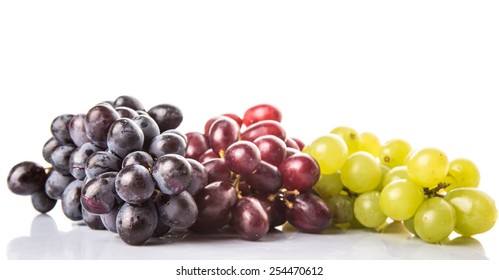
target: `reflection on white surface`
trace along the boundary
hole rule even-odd
[[[389,225],[383,234],[364,230],[350,230],[346,232],[335,230],[325,234],[318,235],[295,232],[277,231],[269,234],[262,240],[255,242],[241,240],[234,232],[224,232],[209,234],[186,233],[148,241],[144,246],[128,246],[115,234],[105,231],[94,231],[83,225],[75,224],[72,230],[66,232],[60,231],[50,215],[40,215],[33,218],[30,236],[23,236],[15,238],[8,243],[7,252],[7,259],[133,259],[214,259],[293,259],[297,260],[310,259],[338,259],[342,260],[361,259],[487,259],[484,249],[477,239],[459,237],[449,241],[444,245],[433,245],[414,238],[397,223]]]

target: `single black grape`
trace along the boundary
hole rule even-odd
[[[32,204],[35,209],[41,213],[46,213],[52,210],[55,206],[57,202],[57,200],[51,198],[43,191],[38,191],[32,194],[31,193],[31,198]]]
[[[175,154],[179,155],[184,156],[187,147],[186,143],[182,137],[176,133],[165,132],[153,138],[150,144],[148,149],[148,153],[155,158],[158,158],[164,155],[171,154]]]
[[[117,156],[110,152],[104,151],[95,152],[95,153],[88,157],[85,163],[85,172],[88,179],[94,178],[103,173],[108,172],[116,172],[120,170],[122,165],[122,162]]]
[[[83,220],[88,227],[95,230],[102,230],[106,229],[106,228],[102,222],[100,215],[98,215],[90,213],[83,208],[82,209],[82,214]]]
[[[29,195],[39,191],[43,191],[47,177],[45,170],[42,166],[37,163],[29,161],[25,161],[15,165],[10,171],[7,180],[7,184],[9,189],[14,193],[18,195]]]
[[[69,175],[64,175],[54,169],[51,169],[48,175],[45,185],[44,190],[45,188],[45,193],[51,198],[57,200],[57,199],[61,199],[63,193],[66,187],[75,179],[73,176]]]
[[[101,149],[91,142],[83,143],[83,144],[74,150],[70,157],[69,162],[70,172],[75,178],[79,180],[83,180],[86,176],[85,169],[85,165],[86,161],[92,154],[96,152],[101,151]]]
[[[160,131],[159,127],[155,121],[148,115],[138,115],[132,119],[139,127],[142,131],[144,135],[144,142],[143,149],[144,149],[148,148],[153,138],[159,135]]]
[[[86,134],[85,121],[86,115],[84,114],[78,114],[73,116],[68,125],[68,130],[73,143],[77,146],[80,146],[85,143],[90,142],[90,140],[87,136]]]
[[[164,193],[170,195],[176,195],[180,193],[186,189],[190,184],[192,180],[192,168],[188,161],[184,157],[174,154],[170,154],[162,156],[158,159],[153,167],[152,171],[152,175],[156,182],[160,190]]]
[[[194,196],[195,195],[203,188],[208,184],[208,173],[206,169],[202,164],[197,161],[193,159],[187,159],[192,168],[192,179],[190,184],[189,185],[186,189],[190,194]]]
[[[117,231],[121,239],[126,243],[132,245],[140,245],[146,242],[150,238],[151,238],[157,226],[158,216],[155,206],[151,203],[147,203],[140,205],[125,203],[121,208],[118,213],[116,221],[117,227]]]
[[[143,146],[144,142],[144,136],[142,131],[138,125],[133,121],[129,119],[121,118],[113,123],[110,127],[107,139],[107,146],[110,151],[115,154],[121,158],[125,157],[132,152],[141,150]]]
[[[183,115],[180,109],[172,105],[166,104],[161,104],[155,106],[151,108],[148,112],[151,118],[155,120],[159,127],[161,132],[165,131],[169,129],[174,129],[178,127],[181,123],[183,119]]]
[[[107,148],[107,137],[109,129],[114,122],[119,118],[119,115],[113,107],[106,103],[100,103],[89,110],[86,115],[85,124],[86,132],[87,136],[93,143],[102,148]]]
[[[115,184],[117,194],[126,202],[137,204],[143,203],[150,198],[153,194],[155,187],[154,181],[148,169],[141,165],[129,165],[131,166],[126,166],[117,174]]]
[[[237,203],[232,211],[232,224],[235,230],[245,239],[253,241],[260,239],[268,232],[269,228],[269,221],[268,216],[266,212],[260,203],[258,199],[248,196],[249,197],[244,197],[240,200]]]
[[[175,230],[182,229],[186,229],[192,226],[196,220],[198,215],[198,209],[195,201],[193,197],[186,191],[185,191],[175,196],[171,196],[166,203],[156,203],[158,211],[159,219],[166,225],[170,227]]]
[[[120,199],[116,193],[115,182],[117,174],[116,172],[109,172],[98,175],[97,177],[86,182],[81,191],[81,203],[84,208],[90,213],[95,214],[106,214],[117,208],[121,204]]]
[[[122,95],[124,96],[119,96],[113,103],[114,107],[127,107],[134,110],[140,110],[145,111],[145,109],[142,103],[136,98],[132,96]]]
[[[83,181],[75,180],[68,185],[64,191],[61,198],[61,204],[64,215],[69,219],[73,221],[78,221],[83,219],[80,200],[81,196],[81,190],[83,186]]]
[[[138,116],[138,113],[134,110],[130,108],[126,107],[115,107],[116,112],[117,112],[120,117],[121,118],[132,119],[137,116]]]
[[[54,137],[51,137],[44,145],[43,147],[42,154],[45,161],[51,164],[52,164],[52,161],[51,156],[53,152],[60,144]]]
[[[65,114],[59,116],[54,119],[51,125],[51,130],[52,134],[57,141],[62,144],[73,144],[73,142],[69,132],[68,125],[71,120],[74,116],[70,114]]]
[[[117,228],[116,223],[117,215],[121,207],[114,210],[107,214],[101,214],[100,216],[102,223],[107,230],[114,233],[117,233]]]
[[[154,161],[150,154],[147,153],[143,151],[137,151],[129,154],[124,158],[122,164],[122,168],[123,168],[130,165],[141,165],[150,170],[151,170],[154,164]]]
[[[69,163],[71,155],[76,148],[73,144],[64,144],[66,145],[57,146],[59,147],[55,148],[51,155],[52,166],[62,174],[67,175],[71,175],[70,170],[70,165]]]

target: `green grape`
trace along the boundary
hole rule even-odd
[[[342,184],[339,172],[334,172],[336,173],[328,174],[321,174],[317,183],[314,185],[313,189],[316,191],[319,196],[325,200],[331,197],[331,196],[338,195],[341,191],[343,188],[343,184]]]
[[[355,199],[354,206],[354,214],[357,220],[363,225],[369,228],[375,228],[380,226],[386,221],[387,217],[380,209],[379,201],[380,193],[377,191],[370,191],[361,194]]]
[[[325,202],[330,212],[332,217],[332,223],[337,224],[347,223],[351,221],[353,217],[353,201],[350,197],[342,195],[335,195],[325,200]]]
[[[445,200],[453,206],[456,212],[456,222],[455,231],[464,236],[470,236],[488,231],[493,227],[497,219],[498,214],[495,202],[491,197],[484,192],[474,188],[458,188],[452,190],[445,195]]]
[[[414,228],[420,238],[427,242],[433,243],[442,241],[452,233],[456,224],[456,213],[453,207],[441,197],[433,197],[423,202],[416,212],[414,218]]]
[[[443,152],[438,149],[432,148],[425,148],[414,152],[407,160],[407,168],[409,179],[416,183],[425,187],[433,187],[442,182],[447,175],[449,170],[449,162],[447,156]]]
[[[370,153],[360,151],[350,155],[341,169],[340,176],[343,183],[347,188],[354,192],[359,193],[374,190],[380,182],[382,174],[380,164]]]
[[[381,192],[385,185],[384,183],[384,179],[387,173],[390,172],[391,168],[384,164],[380,164],[381,170],[382,171],[382,175],[379,183],[375,190]]]
[[[310,155],[311,145],[305,145],[302,150],[303,153],[306,153]]]
[[[403,223],[406,229],[410,232],[416,236],[418,236],[418,235],[415,229],[414,224],[414,217],[411,217],[411,218],[404,220]]]
[[[318,138],[312,142],[306,152],[314,158],[318,162],[320,169],[321,174],[331,174],[337,172],[344,164],[348,157],[348,150],[347,146],[344,141],[341,137],[335,134],[327,134],[329,135],[324,135]]]
[[[455,178],[449,175],[447,175],[442,181],[442,183],[444,183],[448,186],[445,189],[447,192],[453,189],[457,188],[457,184]]]
[[[478,187],[480,182],[480,173],[476,165],[472,161],[468,159],[461,158],[453,160],[449,163],[449,176],[455,179],[455,184],[450,186],[445,190],[449,191],[459,187]]]
[[[412,149],[411,145],[406,141],[401,139],[394,139],[389,141],[388,141],[381,146],[379,156],[381,163],[385,164],[392,168],[397,166],[404,165],[407,157],[411,153]]]
[[[411,218],[424,200],[424,192],[421,186],[411,181],[403,179],[391,181],[388,185],[387,184],[380,194],[380,206],[383,213],[394,220],[402,221]]]
[[[374,156],[374,157],[378,157],[381,147],[380,141],[376,135],[370,132],[364,132],[359,135],[359,146],[358,150],[360,151],[364,151],[368,152]]]
[[[385,186],[392,181],[399,179],[408,179],[408,177],[407,166],[403,165],[401,166],[397,166],[393,168],[384,176],[383,183],[383,187]]]
[[[359,137],[357,132],[352,128],[344,126],[339,126],[341,127],[337,127],[330,131],[330,133],[335,134],[341,137],[344,141],[348,148],[348,153],[349,155],[354,153],[358,151],[359,149]]]

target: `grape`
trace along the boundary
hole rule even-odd
[[[268,199],[267,194],[255,194],[250,196],[258,199],[261,205],[267,214],[270,228],[274,228],[274,227],[282,225],[286,222],[286,206],[283,201],[279,199],[275,199],[271,201]]]
[[[403,221],[403,223],[406,229],[410,232],[416,236],[418,236],[416,230],[415,231],[414,221],[414,217],[410,217],[412,218]]]
[[[488,231],[490,229],[494,226],[498,215],[494,200],[487,194],[477,189],[471,188],[458,188],[452,190],[445,195],[445,200],[453,206],[456,212],[456,220],[455,231],[465,236],[470,236]]]
[[[314,185],[313,190],[315,190],[320,197],[326,200],[331,197],[340,193],[343,188],[343,184],[341,180],[339,171],[331,174],[321,174],[316,184]]]
[[[331,174],[337,172],[343,165],[346,161],[348,156],[348,150],[347,146],[342,138],[337,135],[333,134],[329,134],[320,137],[313,141],[309,147],[310,148],[303,148],[308,150],[306,152],[316,159],[320,167],[321,174]]]
[[[200,219],[198,218],[192,227],[188,229],[195,232],[208,232],[223,228],[224,227],[230,224],[232,217],[231,212],[229,212],[221,216],[211,219],[205,218],[207,219]]]
[[[143,151],[136,151],[127,155],[123,160],[122,164],[122,168],[132,165],[139,165],[143,166],[149,170],[151,170],[154,164],[154,161],[152,157],[147,153]]]
[[[52,164],[52,161],[51,156],[54,150],[59,146],[60,146],[59,142],[53,137],[52,137],[44,144],[42,152],[43,157],[45,160],[47,162],[51,164]]]
[[[480,182],[480,173],[476,165],[472,161],[467,159],[462,158],[453,160],[449,163],[449,172],[448,176],[450,176],[454,179],[455,183],[447,188],[446,187],[446,191],[449,191],[455,188],[462,187],[478,187]]]
[[[162,222],[159,216],[160,216],[159,207],[164,204],[168,203],[170,196],[167,195],[160,192],[156,192],[153,196],[153,202],[156,208],[158,214],[158,218],[156,227],[153,233],[152,237],[161,237],[163,236],[170,231],[170,227]]]
[[[381,180],[380,180],[378,185],[375,190],[376,190],[381,192],[385,186],[384,181],[388,172],[391,170],[388,166],[384,164],[380,164],[381,170]],[[395,168],[397,168],[396,166]]]
[[[177,135],[181,137],[181,139],[185,142],[185,146],[187,146],[188,142],[188,138],[187,138],[186,134],[183,133],[176,129],[170,129],[165,131],[164,130],[163,134],[168,133],[172,133]]]
[[[186,151],[187,145],[185,141],[178,134],[165,132],[153,138],[149,147],[148,153],[155,158],[158,158],[164,155],[171,154],[175,154],[179,155],[184,156]]]
[[[155,186],[153,179],[147,168],[141,165],[131,165],[125,167],[117,173],[115,182],[116,192],[119,196],[122,199],[126,202],[137,204],[143,203],[147,200],[153,195]]]
[[[131,109],[127,107],[115,107],[115,109],[118,114],[120,118],[132,119],[137,116],[138,116],[138,113],[134,110]]]
[[[279,166],[286,157],[286,143],[279,138],[275,136],[271,135],[262,136],[257,138],[254,142],[260,152],[262,160],[266,162],[275,166]],[[298,146],[295,147],[298,149]]]
[[[193,197],[195,195],[203,188],[208,184],[208,173],[206,169],[202,164],[195,160],[191,159],[187,159],[192,168],[192,178],[191,182],[187,188],[186,187],[186,191],[190,193]]]
[[[354,213],[353,212],[353,201],[350,197],[342,195],[333,195],[324,201],[328,208],[332,218],[333,223],[340,224],[350,222],[353,218]]]
[[[121,207],[114,210],[113,210],[109,213],[100,215],[102,223],[107,230],[113,232],[113,233],[117,233],[117,224],[116,226],[117,215]]]
[[[453,207],[441,197],[433,197],[423,202],[417,211],[414,217],[414,228],[420,238],[427,242],[431,242],[433,243],[442,241],[450,235],[454,229],[456,224],[456,213]]]
[[[144,149],[148,148],[153,138],[159,135],[160,134],[160,130],[158,125],[157,124],[150,116],[146,115],[138,115],[131,120],[136,123],[142,131],[144,138],[143,149]]]
[[[160,204],[156,204],[158,211],[159,218],[165,225],[169,226],[172,230],[186,229],[192,226],[196,220],[198,215],[198,209],[195,201],[193,197],[186,191],[185,191],[175,196],[171,196],[167,202]]]
[[[106,228],[102,222],[100,215],[91,214],[83,208],[82,209],[82,216],[83,220],[88,227],[95,230],[102,230],[106,229]]]
[[[214,122],[220,119],[225,117],[229,118],[231,117],[221,115],[219,116],[215,116],[211,118],[205,123],[204,129],[204,133],[207,137],[209,135],[210,129]],[[238,127],[240,128],[239,124]],[[237,124],[237,121],[236,122]]]
[[[78,221],[83,219],[81,209],[82,209],[80,201],[82,186],[83,188],[83,181],[75,180],[69,184],[64,191],[61,198],[61,204],[64,215],[69,219],[73,221]]]
[[[230,113],[226,113],[221,116],[224,116],[228,117],[232,119],[237,123],[240,128],[242,127],[243,123],[242,119],[237,115],[235,114]]]
[[[190,132],[186,134],[188,140],[188,144],[186,150],[185,157],[187,158],[191,158],[197,160],[199,159],[201,155],[206,152],[209,148],[208,137],[205,135],[201,133],[197,132]]]
[[[101,174],[107,172],[120,171],[122,164],[122,162],[117,156],[110,152],[99,151],[95,153],[88,157],[85,163],[85,171],[87,178],[91,179],[96,177]]]
[[[303,232],[312,233],[319,233],[331,226],[332,218],[327,206],[319,197],[310,193],[302,193],[291,199],[292,207],[286,210],[286,217],[289,223]]]
[[[298,150],[293,148],[286,147],[286,155],[285,159],[297,154],[298,154],[302,153]]]
[[[241,139],[246,140],[252,142],[259,137],[267,135],[274,135],[282,140],[286,140],[286,134],[284,129],[279,122],[272,120],[263,120],[265,121],[260,121],[249,126],[245,131],[241,133]]]
[[[405,166],[397,166],[393,168],[387,173],[386,174],[383,180],[383,186],[385,186],[391,182],[392,181],[400,179],[409,179],[407,170],[407,166],[403,165]]]
[[[157,123],[161,133],[169,129],[174,129],[178,127],[182,123],[183,119],[183,115],[180,109],[172,105],[166,104],[161,104],[153,107],[149,109],[148,113],[153,120]]]
[[[298,150],[300,150],[300,148],[296,142],[296,141],[289,137],[287,137],[284,142],[286,146],[287,147],[292,148]],[[264,137],[263,135],[262,137]]]
[[[412,149],[411,145],[407,141],[400,139],[394,139],[389,141],[388,141],[381,146],[379,156],[380,162],[387,165],[391,168],[402,165],[404,165],[407,157],[410,153]]]
[[[244,177],[246,181],[256,192],[261,193],[268,194],[277,192],[281,187],[283,183],[282,177],[280,172],[278,168],[266,162],[261,161],[255,172]]]
[[[212,124],[208,134],[210,146],[216,154],[220,154],[221,152],[226,150],[230,145],[238,140],[239,136],[239,127],[236,121],[228,117],[221,117],[216,120]]]
[[[297,138],[291,138],[298,146],[298,150],[301,151],[302,151],[305,145],[305,143],[301,140]]]
[[[142,205],[136,205],[128,203],[125,203],[120,209],[117,215],[116,221],[117,227],[117,231],[121,239],[126,243],[132,245],[140,245],[146,242],[150,238],[151,238],[157,226],[158,216],[155,206],[151,203],[147,203]]]
[[[78,147],[90,141],[86,134],[85,122],[86,116],[85,114],[77,114],[72,117],[67,126],[71,140]]]
[[[387,217],[381,210],[379,201],[380,197],[380,193],[377,191],[370,191],[360,194],[355,200],[353,209],[356,219],[364,226],[370,228],[376,228],[382,225],[386,222]]]
[[[107,137],[109,129],[114,122],[119,118],[119,114],[117,113],[115,109],[108,105],[101,104],[95,106],[88,111],[86,115],[85,123],[86,133],[88,138],[96,145],[103,148],[107,148]]]
[[[207,150],[199,157],[199,162],[203,163],[203,164],[209,160],[217,158],[220,158],[219,154],[218,156],[211,148]]]
[[[409,178],[414,182],[425,187],[434,187],[444,179],[448,173],[449,169],[449,163],[446,155],[440,150],[433,148],[424,148],[411,154],[407,161],[407,170]]]
[[[211,159],[204,162],[203,165],[205,168],[207,172],[208,176],[208,181],[209,183],[217,181],[229,181],[231,176],[231,173],[224,160],[223,160],[219,158],[214,158],[216,159]]]
[[[79,180],[83,180],[86,176],[85,169],[85,163],[88,158],[94,153],[100,151],[101,149],[93,144],[94,143],[87,142],[76,148],[71,155],[69,161],[69,170],[72,176]]]
[[[236,231],[245,239],[253,241],[260,239],[268,232],[269,228],[269,219],[267,214],[258,199],[251,197],[244,197],[240,200],[239,200],[232,211],[233,222],[233,226]]]
[[[348,150],[348,154],[350,155],[358,151],[359,149],[359,137],[357,132],[352,128],[344,126],[339,126],[341,127],[337,127],[330,131],[330,133],[335,134],[341,137],[344,141],[347,146]]]
[[[382,176],[381,169],[379,162],[369,153],[361,151],[351,154],[341,169],[340,177],[344,185],[353,192],[360,193],[373,190],[378,186]]]
[[[36,192],[43,190],[47,179],[47,175],[44,168],[37,163],[29,161],[25,161],[15,165],[10,171],[7,179],[7,183],[8,187],[14,194],[21,195],[30,195]]]
[[[279,167],[279,171],[281,172],[284,187],[289,190],[297,190],[301,192],[310,190],[315,185],[319,178],[320,174],[320,170],[318,165],[316,161],[310,156],[304,153],[300,153],[287,158],[283,161]]]
[[[359,151],[364,151],[368,152],[374,156],[374,157],[378,157],[380,153],[381,147],[381,146],[380,142],[378,138],[375,134],[368,132],[364,132],[359,135],[359,148],[358,146]]]
[[[65,175],[70,175],[70,163],[69,163],[71,155],[76,148],[73,144],[64,144],[66,145],[57,146],[59,147],[55,148],[51,155],[51,162],[53,166],[53,168],[57,169],[59,172]]]
[[[75,178],[71,176],[67,176],[62,174],[56,170],[55,169],[51,169],[48,175],[45,185],[44,189],[46,194],[51,198],[57,200],[57,199],[61,199],[62,194],[64,190]]]
[[[113,103],[114,107],[126,107],[134,110],[138,110],[145,111],[145,108],[141,102],[136,98],[132,96],[128,96],[124,95],[123,96],[119,96]]]
[[[73,117],[73,115],[69,114],[65,114],[59,116],[54,119],[51,125],[51,130],[52,134],[57,141],[62,144],[73,144],[68,127],[69,122],[70,122]]]
[[[107,146],[109,150],[121,158],[125,157],[132,152],[141,150],[143,146],[144,142],[144,136],[142,131],[138,125],[133,121],[129,119],[124,118],[120,118],[113,123],[109,129],[107,141]]]
[[[98,175],[96,178],[90,180],[85,183],[81,191],[81,203],[83,207],[90,213],[95,214],[106,214],[117,208],[121,202],[116,192],[115,183],[117,172],[109,172]]]
[[[204,188],[200,190],[194,198],[198,207],[198,220],[207,221],[214,221],[218,220],[222,217],[226,216],[230,211],[232,207],[236,202],[236,192],[233,186],[230,182],[225,182],[220,181],[211,183]]]
[[[154,165],[151,173],[157,184],[160,190],[164,193],[170,195],[176,195],[180,193],[186,189],[190,185],[192,178],[192,168],[188,161],[184,157],[174,154],[169,154],[163,156],[159,158]]]
[[[380,207],[383,213],[394,220],[405,220],[411,218],[424,200],[424,192],[421,186],[408,180],[400,179],[402,180],[396,180],[391,182],[381,191],[379,201]]]
[[[279,122],[282,120],[282,115],[280,111],[275,107],[269,104],[261,104],[252,107],[246,110],[243,117],[243,123],[248,127],[253,124],[259,122],[267,120],[271,120]]]
[[[42,190],[43,191],[38,191],[32,194],[31,193],[31,198],[32,204],[35,209],[41,213],[46,213],[52,210],[55,206],[57,202],[57,200],[51,198]]]
[[[261,160],[261,156],[257,146],[253,143],[248,141],[239,141],[230,145],[227,149],[225,155],[225,161],[227,166],[232,172],[243,175],[253,173],[257,168]]]

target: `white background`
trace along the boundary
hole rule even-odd
[[[125,94],[137,96],[148,107],[161,103],[171,103],[181,108],[184,114],[181,131],[201,131],[207,118],[223,113],[243,114],[246,108],[259,103],[272,103],[283,111],[283,122],[288,134],[308,142],[339,125],[348,125],[360,131],[372,131],[383,141],[398,137],[409,141],[414,148],[433,146],[444,150],[450,158],[466,157],[475,161],[482,173],[481,188],[497,200],[499,196],[497,174],[499,164],[497,122],[499,118],[498,103],[495,98],[499,90],[499,8],[495,1],[173,1],[1,1],[0,6],[0,92],[2,96],[1,117],[1,177],[5,179],[12,165],[24,160],[42,161],[41,148],[50,135],[50,123],[55,116],[64,113],[84,113],[95,103]],[[35,213],[28,198],[12,195],[5,186],[0,189],[1,225],[0,258],[6,258],[6,245],[14,238],[28,234]],[[477,236],[488,258],[499,260],[496,237],[499,232],[496,226],[491,232]],[[62,228],[71,228],[60,214],[51,215]]]

